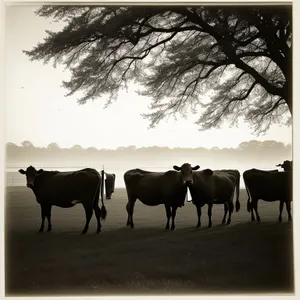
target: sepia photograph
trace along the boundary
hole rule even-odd
[[[212,2],[170,3],[151,2],[97,3],[6,3],[4,7],[5,22],[4,73],[4,148],[5,154],[4,177],[4,293],[6,297],[119,296],[176,296],[273,295],[294,296],[295,280],[293,186],[294,131],[293,114],[293,2],[217,3]]]

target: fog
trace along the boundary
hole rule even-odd
[[[18,173],[19,168],[26,168],[31,164],[37,169],[65,171],[77,170],[87,167],[98,169],[99,173],[104,167],[105,172],[116,174],[116,179],[115,186],[120,188],[125,187],[123,176],[127,170],[135,168],[140,168],[145,170],[163,172],[173,169],[174,165],[181,165],[186,162],[195,165],[200,165],[200,169],[204,169],[209,168],[213,170],[222,169],[238,169],[241,174],[247,169],[254,168],[265,170],[277,169],[282,170],[275,165],[292,159],[292,152],[291,145],[285,145],[279,142],[271,141],[258,142],[258,141],[243,142],[238,148],[226,148],[222,149],[216,148],[211,149],[201,148],[194,149],[188,148],[173,148],[159,147],[135,148],[134,146],[118,148],[117,150],[97,149],[93,148],[85,149],[78,147],[65,149],[57,148],[53,149],[49,148],[37,148],[29,145],[21,147],[11,143],[7,144],[7,158],[6,163],[7,179],[6,181],[7,185],[25,185],[25,177]],[[241,188],[244,188],[244,183],[241,179]]]

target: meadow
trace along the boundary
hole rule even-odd
[[[259,201],[258,207],[262,222],[250,222],[250,215],[246,209],[246,191],[241,189],[240,201],[241,209],[238,213],[234,212],[231,225],[222,225],[223,205],[213,205],[213,227],[208,229],[207,205],[202,212],[202,228],[195,228],[197,222],[196,209],[192,203],[188,202],[177,211],[175,231],[164,231],[166,220],[164,206],[148,207],[137,201],[134,213],[135,230],[126,226],[127,214],[125,208],[127,198],[125,189],[117,188],[111,200],[104,200],[108,212],[107,219],[102,222],[102,233],[96,234],[96,221],[94,215],[91,221],[88,233],[81,236],[85,221],[84,208],[80,205],[67,209],[52,207],[52,232],[38,233],[41,220],[40,208],[31,190],[20,186],[11,186],[6,188],[5,214],[5,280],[6,296],[112,295],[143,294],[209,294],[266,293],[270,294],[294,292],[293,248],[293,225],[287,222],[287,214],[284,207],[282,224],[277,222],[279,202],[269,203]]]

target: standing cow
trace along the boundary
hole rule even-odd
[[[115,178],[116,178],[115,174],[106,173],[105,171],[105,190],[106,198],[107,200],[111,199],[112,193],[114,193],[115,183]]]
[[[209,222],[208,227],[212,227],[211,215],[212,217],[212,207],[214,203],[219,204],[224,204],[224,215],[222,223],[226,223],[226,216],[229,209],[229,216],[226,224],[230,224],[231,220],[231,215],[233,211],[233,200],[235,188],[237,192],[236,209],[239,210],[240,204],[238,199],[239,193],[239,171],[235,170],[219,170],[213,171],[209,169],[193,172],[189,164],[187,164],[183,167],[174,166],[174,170],[180,171],[184,179],[192,175],[192,180],[190,181],[189,188],[192,199],[192,203],[196,206],[198,219],[197,227],[201,227],[201,216],[202,212],[201,208],[206,204],[208,205],[208,212]]]
[[[250,199],[251,201],[250,191],[249,193],[249,188],[248,188],[246,183],[244,179],[245,184],[245,188],[247,193],[248,198],[247,201],[247,209],[249,213],[251,210],[251,220],[253,221],[255,220],[253,208],[250,204],[251,203]],[[277,169],[271,170],[265,170],[253,169],[256,170],[258,172],[262,173],[261,174],[270,172],[271,173],[277,173],[278,171]]]
[[[279,210],[279,215],[278,219],[281,223],[282,219],[283,206],[285,202],[288,215],[288,220],[291,221],[292,219],[291,212],[292,190],[292,172],[273,172],[263,171],[255,169],[251,169],[246,171],[242,174],[244,179],[246,188],[247,188],[251,198],[251,202],[247,206],[249,212],[251,208],[251,220],[254,221],[255,220],[254,215],[252,209],[254,209],[256,216],[257,221],[261,221],[260,217],[258,213],[258,200],[261,199],[268,202],[280,201]]]
[[[128,171],[124,175],[124,179],[128,198],[128,202],[126,206],[127,214],[128,212],[127,226],[134,228],[133,216],[134,206],[137,199],[138,199],[144,204],[150,206],[156,206],[164,203],[167,218],[166,229],[170,229],[169,222],[172,215],[171,231],[175,229],[175,219],[177,207],[183,207],[187,191],[187,186],[192,180],[192,175],[187,178],[183,178],[179,172],[172,170],[165,172],[151,172],[139,169],[133,169]],[[193,168],[189,165],[192,171],[199,168],[199,165]]]
[[[101,185],[101,176],[96,170],[88,168],[72,172],[46,171],[42,169],[36,170],[33,166],[29,166],[26,170],[20,169],[19,172],[24,175],[26,175],[27,185],[34,192],[37,201],[41,207],[41,211],[42,223],[39,232],[43,232],[44,228],[44,221],[46,216],[48,220],[48,231],[51,231],[52,227],[51,220],[51,211],[52,205],[64,208],[68,208],[72,207],[78,203],[82,204],[85,210],[86,218],[86,223],[84,228],[82,234],[86,233],[88,229],[90,220],[93,214],[94,209],[97,221],[97,232],[98,234],[101,230],[100,216],[103,220],[107,217],[107,212],[102,199],[102,206],[100,210],[98,203]]]

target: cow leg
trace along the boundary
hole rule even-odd
[[[171,209],[170,205],[165,204],[165,209],[166,213],[167,221],[165,229],[168,230],[170,229],[169,223],[171,215]]]
[[[51,232],[52,228],[51,217],[51,213],[52,205],[48,205],[47,209],[47,213],[46,215],[48,222],[48,227],[47,232]]]
[[[45,218],[47,214],[47,205],[41,205],[41,215],[42,221],[41,226],[39,230],[39,233],[43,232],[44,228],[44,224]]]
[[[198,222],[196,228],[197,228],[201,227],[201,213],[202,215],[201,205],[199,204],[196,205],[197,211]]]
[[[246,190],[248,195],[247,204],[247,209],[249,213],[251,210],[251,221],[255,221],[255,219],[253,211],[252,200],[250,203],[250,195],[249,191],[247,187],[247,184],[246,186]]]
[[[98,204],[96,205],[94,205],[94,210],[97,221],[97,229],[96,233],[99,234],[97,233],[101,232],[101,228],[102,226],[100,220],[101,213],[101,209],[99,208]]]
[[[84,205],[85,212],[86,216],[86,223],[84,229],[83,228],[82,234],[85,234],[88,230],[90,221],[93,214],[93,207],[90,205]]]
[[[134,226],[133,217],[134,207],[136,199],[137,198],[133,198],[129,200],[126,206],[127,214],[128,212],[127,226],[130,225],[130,226],[133,230]]]
[[[134,226],[133,217],[134,208],[134,204],[136,203],[132,203],[130,207],[130,218],[131,222],[130,226],[133,230]]]
[[[278,221],[281,222],[282,222],[282,214],[284,203],[284,201],[280,200],[279,207],[279,214]]]
[[[252,204],[250,204],[251,206],[251,221],[255,221],[254,210],[253,212]]]
[[[289,222],[292,221],[291,210],[291,202],[290,201],[286,201],[286,208],[288,215],[288,220]]]
[[[253,199],[251,203],[252,206],[255,212],[256,216],[256,218],[257,222],[261,222],[260,215],[259,217],[258,210],[258,200],[254,199],[256,200]]]
[[[229,214],[227,222],[227,224],[230,224],[231,222],[231,216],[233,212],[234,209],[233,200],[232,198],[228,203]]]
[[[212,223],[211,219],[212,213],[212,208],[213,204],[211,203],[209,203],[208,206],[208,212],[209,222],[208,227],[212,227]]]
[[[171,230],[174,230],[175,228],[175,219],[176,215],[177,207],[172,207],[172,219]]]
[[[129,206],[130,208],[130,203],[128,202],[126,206],[126,208],[128,215],[126,226],[129,226],[131,222],[130,221],[130,211]]]
[[[228,210],[228,204],[226,203],[224,203],[224,216],[222,222],[222,224],[225,224],[226,220],[226,218]]]

